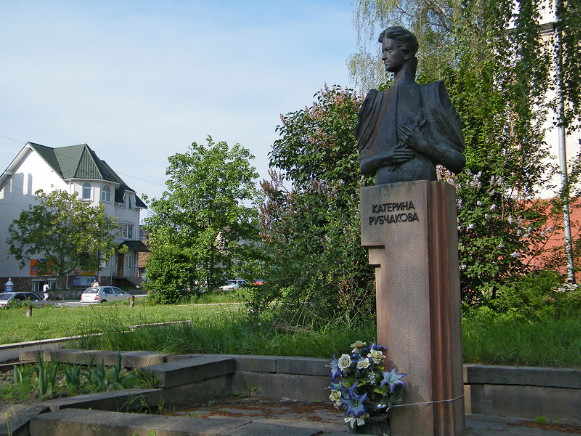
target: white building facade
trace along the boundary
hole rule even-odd
[[[86,144],[55,148],[28,142],[0,177],[0,282],[2,286],[10,277],[17,291],[39,291],[46,280],[53,289],[56,284],[56,277],[36,276],[34,265],[36,259],[30,259],[28,264],[21,268],[18,261],[10,254],[7,242],[9,224],[18,218],[21,212],[37,201],[34,193],[41,189],[45,192],[60,190],[70,193],[76,192],[82,200],[95,204],[104,204],[107,215],[118,218],[118,227],[117,240],[120,246],[127,245],[128,249],[126,253],[117,253],[103,264],[100,271],[73,271],[67,278],[67,288],[87,287],[97,276],[102,284],[115,284],[121,286],[139,285],[141,281],[138,265],[138,253],[147,250],[139,238],[140,211],[147,207],[144,203],[104,161],[98,158],[94,151]]]

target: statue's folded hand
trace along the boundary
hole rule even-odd
[[[393,164],[400,164],[405,162],[413,158],[414,156],[414,151],[408,148],[399,148],[394,150],[393,156],[391,160]]]

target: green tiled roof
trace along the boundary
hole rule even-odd
[[[65,147],[55,148],[48,147],[40,144],[29,142],[28,145],[38,152],[41,156],[52,168],[57,173],[64,179],[72,179],[103,180],[119,184],[115,191],[115,201],[122,202],[125,191],[129,191],[134,192],[113,170],[106,162],[98,158],[95,152],[86,144],[74,145]],[[135,194],[135,206],[143,208],[147,208],[146,204]]]

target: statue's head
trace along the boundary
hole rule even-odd
[[[404,63],[410,64],[414,72],[417,65],[417,59],[415,56],[419,46],[415,35],[401,26],[387,27],[379,36],[378,42],[382,43],[383,51],[383,55],[384,63],[386,60],[386,49],[394,49],[399,53],[394,56],[400,57],[398,56],[401,55],[401,59],[396,59]],[[386,62],[386,68],[390,71],[396,72],[398,67],[390,67]]]

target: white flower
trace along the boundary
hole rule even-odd
[[[490,210],[493,211],[497,209],[497,205],[496,204],[492,204],[490,207]]]
[[[460,265],[460,270],[466,270],[467,266],[468,265],[462,264],[464,265]]]
[[[352,353],[358,353],[360,349],[364,348],[366,345],[366,343],[361,341],[357,341],[349,346],[351,346],[353,348]]]
[[[338,365],[339,369],[343,370],[347,368],[351,365],[352,362],[350,356],[347,354],[342,354],[338,361]]]
[[[362,359],[357,362],[357,368],[362,369],[368,368],[370,364],[369,359],[367,358],[363,359]]]
[[[467,226],[467,230],[471,230],[475,228],[475,225],[472,223],[471,223]]]
[[[480,207],[481,205],[482,207],[482,203],[479,199],[476,204],[476,205]]]
[[[519,258],[522,257],[522,253],[521,253],[517,251],[514,252],[509,255],[513,257],[515,258]]]
[[[371,358],[375,364],[380,364],[384,357],[382,350],[371,350],[368,356],[368,357],[372,357]]]
[[[336,390],[332,390],[330,396],[329,394],[329,399],[334,403],[336,407],[340,407],[342,403],[341,398],[342,398],[341,393],[340,391]]]
[[[353,427],[354,429],[355,425],[359,426],[363,426],[365,423],[364,418],[360,416],[360,417],[357,418],[353,417],[345,417],[344,419],[345,423],[348,423],[352,429]]]
[[[515,219],[512,215],[508,217],[508,221],[511,225],[512,224],[515,222]]]

